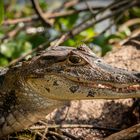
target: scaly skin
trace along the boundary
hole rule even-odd
[[[49,49],[46,51],[26,62],[25,62],[18,66],[12,66],[9,70],[5,70],[1,71],[0,78],[0,131],[0,137],[2,137],[25,128],[43,118],[49,113],[59,106],[67,104],[70,100],[93,99],[115,99],[119,98],[140,97],[140,82],[139,73],[135,72],[129,72],[125,70],[117,68],[114,68],[104,62],[94,54],[88,47],[84,46],[79,47],[78,49],[70,47],[66,47],[58,46],[58,47]]]

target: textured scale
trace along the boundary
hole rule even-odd
[[[0,138],[12,133],[28,127],[32,124],[45,117],[49,113],[58,107],[68,103],[70,100],[91,99],[112,99],[121,98],[136,97],[140,97],[140,87],[134,90],[132,89],[127,90],[124,88],[133,85],[140,85],[140,80],[139,73],[135,72],[129,72],[129,71],[113,67],[109,65],[99,58],[86,46],[82,46],[76,49],[71,47],[61,46],[57,46],[59,47],[49,49],[37,56],[17,66],[14,66],[8,69],[4,69],[0,70]],[[126,90],[121,90],[123,88]],[[120,88],[119,92],[118,88]]]

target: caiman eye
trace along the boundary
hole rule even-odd
[[[70,57],[69,55],[69,61],[74,64],[80,63],[81,62],[81,58],[79,56],[75,55],[71,55]]]
[[[77,64],[81,62],[82,60],[79,56],[75,55],[71,55],[70,57],[69,55],[69,61],[73,64]]]

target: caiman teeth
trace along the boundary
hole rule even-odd
[[[106,88],[112,90],[116,92],[125,92],[123,93],[128,92],[140,90],[140,85],[133,85],[125,87],[121,87],[121,88],[113,86],[113,87],[109,85],[110,86],[105,85],[105,86],[100,84],[97,88],[101,88],[106,89]]]
[[[111,84],[105,84],[101,83],[103,84],[99,83],[101,84],[97,83],[79,83],[83,85],[83,86],[87,86],[93,88],[103,89],[107,89],[117,92],[125,92],[123,93],[128,92],[140,90],[140,85],[128,85],[117,87],[119,86],[114,86]]]

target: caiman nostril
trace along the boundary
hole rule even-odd
[[[135,81],[135,82],[140,83],[140,73],[138,72],[134,72],[136,73],[133,73]]]
[[[115,77],[117,81],[122,81],[123,77],[124,76],[118,75]]]
[[[135,73],[134,75],[138,78],[140,79],[140,73]]]

